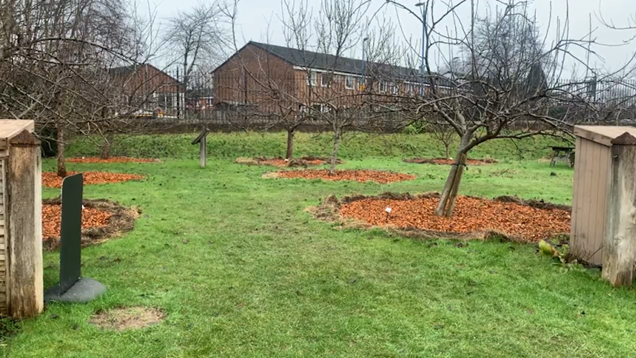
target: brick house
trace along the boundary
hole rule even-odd
[[[417,70],[408,68],[344,57],[336,57],[332,55],[255,42],[250,41],[226,61],[214,70],[215,105],[221,107],[252,108],[261,112],[275,112],[277,108],[293,107],[297,110],[308,108],[325,111],[336,102],[340,106],[347,106],[361,98],[361,94],[374,97],[374,101],[390,101],[392,97],[405,97],[422,95],[427,91],[422,77]]]
[[[144,64],[112,68],[108,71],[115,84],[120,91],[120,96],[123,114],[132,111],[135,115],[142,116],[149,116],[153,114],[166,115],[172,116],[185,107],[185,91],[181,83],[175,78],[163,71],[150,64]]]

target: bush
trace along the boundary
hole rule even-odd
[[[360,159],[368,157],[394,157],[398,158],[423,157],[439,157],[444,155],[444,148],[427,133],[411,134],[371,134],[355,132],[350,132],[345,134],[340,147],[340,156],[345,159]],[[129,135],[117,135],[111,147],[111,155],[145,158],[166,158],[189,159],[198,158],[198,146],[189,144],[199,133],[186,134],[146,135],[133,136]],[[214,158],[229,158],[263,156],[273,157],[285,155],[286,145],[286,133],[211,133],[208,137],[208,154]],[[510,140],[495,140],[487,142],[477,147],[469,154],[470,158],[521,159],[538,159],[549,154],[549,146],[560,143],[553,138],[534,137],[514,142]],[[294,155],[298,157],[308,155],[328,157],[331,153],[332,145],[332,135],[326,134],[297,133],[295,140],[295,150]],[[99,156],[101,149],[101,139],[97,137],[76,137],[67,148],[67,156]],[[452,147],[456,149],[457,142]]]

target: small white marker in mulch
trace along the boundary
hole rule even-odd
[[[387,207],[385,210],[386,214],[386,222],[388,222],[390,213],[392,212],[392,208],[391,207]]]

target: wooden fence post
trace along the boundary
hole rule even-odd
[[[636,262],[636,138],[627,132],[612,141],[611,157],[610,180],[607,204],[607,216],[604,234],[604,251],[602,263],[602,277],[607,280],[614,286],[631,286],[634,278],[634,266]]]
[[[205,168],[207,163],[207,135],[204,135],[201,140],[200,145],[200,164],[201,168]]]
[[[14,318],[24,318],[35,317],[43,311],[44,303],[42,241],[42,216],[41,153],[40,142],[30,131],[26,130],[10,140],[8,164],[8,195],[9,238],[8,242],[9,258],[8,287],[8,313]]]

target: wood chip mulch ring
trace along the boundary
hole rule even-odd
[[[267,173],[263,175],[263,178],[281,178],[292,179],[296,178],[307,179],[319,179],[331,181],[345,181],[372,182],[376,182],[382,184],[387,184],[402,181],[412,180],[417,179],[415,175],[392,172],[388,171],[368,170],[336,170],[335,175],[330,175],[328,170],[316,169],[292,170]]]
[[[259,165],[263,165],[279,167],[305,167],[325,165],[329,163],[329,158],[310,156],[306,156],[298,158],[293,158],[290,164],[285,158],[278,156],[280,157],[256,157],[252,158],[240,157],[235,160],[236,164]],[[337,163],[342,165],[342,161],[338,159]]]
[[[112,157],[105,159],[98,157],[82,157],[80,158],[71,158],[67,159],[67,162],[78,163],[95,164],[118,163],[160,163],[161,161],[157,159],[140,158],[122,157]]]
[[[373,227],[381,227],[404,236],[425,239],[457,239],[464,240],[500,237],[513,241],[527,243],[535,243],[542,239],[550,239],[570,232],[571,207],[532,200],[528,201],[508,196],[499,197],[492,200],[468,196],[458,196],[454,214],[452,219],[434,216],[434,209],[439,200],[439,193],[429,193],[417,195],[386,193],[378,196],[348,196],[339,200],[333,195],[326,198],[319,206],[307,208],[315,217],[322,220],[340,223],[344,226],[368,228]],[[391,207],[391,213],[387,216],[386,208]]]
[[[406,163],[421,164],[449,165],[455,164],[455,161],[451,159],[439,158],[407,158],[402,161]],[[499,163],[494,159],[487,158],[485,159],[468,159],[466,163],[468,165],[483,165]]]
[[[125,208],[117,203],[103,199],[91,200],[83,200],[84,208],[82,214],[82,234],[81,243],[83,247],[91,245],[100,244],[112,238],[134,229],[135,220],[139,217],[140,213],[139,209],[135,208]],[[61,199],[57,198],[43,200],[43,247],[48,250],[54,250],[59,247],[60,239]]]
[[[144,179],[143,176],[135,174],[99,172],[82,172],[84,181],[84,185],[92,185],[116,183]],[[56,188],[60,188],[62,185],[63,178],[59,177],[56,172],[42,172],[42,185],[47,187]],[[77,172],[68,172],[68,177],[69,176],[79,173]]]

